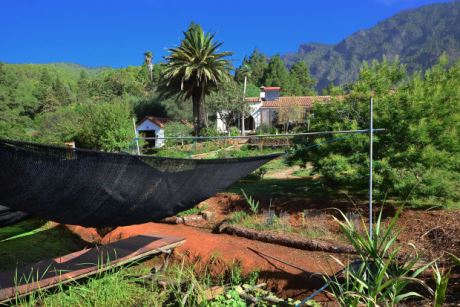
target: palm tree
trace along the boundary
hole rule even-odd
[[[170,54],[164,58],[168,61],[164,64],[159,89],[164,97],[178,95],[179,98],[192,98],[195,135],[199,135],[201,131],[206,125],[205,98],[211,91],[215,91],[220,84],[229,78],[229,72],[232,67],[230,63],[225,57],[230,56],[232,52],[223,52],[217,53],[222,44],[214,41],[215,34],[205,33],[199,25],[192,24],[187,32],[184,32],[184,38],[179,47],[169,49]]]
[[[152,74],[153,68],[153,64],[152,59],[153,61],[153,56],[152,52],[148,51],[147,50],[144,54],[144,64],[145,64],[147,68],[149,73],[150,80],[151,82],[153,78]]]
[[[239,70],[241,75],[244,76],[243,98],[243,101],[246,97],[247,81],[250,76],[251,78],[251,72],[252,74],[251,67],[248,66],[250,65],[244,64],[242,66]],[[244,112],[241,117],[241,133],[244,137],[245,133],[245,119]]]

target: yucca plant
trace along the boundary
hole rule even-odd
[[[249,195],[249,197],[242,188],[241,190],[246,201],[250,208],[251,212],[255,215],[258,213],[258,209],[260,204],[258,200],[257,202],[252,196]]]
[[[382,220],[382,210],[375,225],[372,238],[367,229],[363,233],[357,230],[354,222],[341,212],[343,220],[335,219],[350,243],[356,251],[358,256],[356,260],[347,266],[336,258],[332,258],[343,267],[341,274],[326,278],[331,292],[341,306],[395,306],[405,299],[412,297],[424,297],[415,291],[406,290],[409,284],[420,284],[432,293],[432,291],[418,276],[434,262],[416,268],[420,258],[415,247],[411,245],[413,251],[403,259],[400,258],[401,247],[395,244],[398,234],[395,230],[395,226],[402,210],[401,207],[390,221],[388,227],[384,227]]]
[[[433,305],[435,307],[439,307],[443,306],[446,299],[446,296],[447,288],[450,276],[450,270],[445,270],[438,267],[437,263],[433,263],[435,264],[432,267],[433,273],[433,277],[435,284],[436,288],[435,286]]]

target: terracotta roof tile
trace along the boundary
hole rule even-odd
[[[266,87],[262,86],[261,89],[264,91],[280,91],[281,89],[281,87]]]
[[[252,102],[250,103],[255,102],[259,102],[260,98],[258,97],[247,97],[246,100],[248,102]]]
[[[285,97],[281,96],[277,100],[269,101],[263,101],[261,108],[277,108],[286,106],[290,106],[297,105],[309,108],[315,103],[322,102],[327,102],[331,100],[331,96],[305,96],[289,97]]]
[[[170,120],[169,118],[157,117],[151,116],[147,116],[137,125],[141,125],[145,120],[149,120],[157,125],[161,128],[164,128],[165,124],[169,122]]]

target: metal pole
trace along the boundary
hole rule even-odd
[[[245,136],[245,124],[244,120],[245,120],[244,112],[243,111],[241,118],[241,135],[244,136]],[[245,102],[246,93],[247,85],[247,76],[245,76],[244,80],[243,97],[243,101]]]
[[[369,209],[369,234],[372,241],[373,238],[373,206],[372,202],[373,198],[372,191],[373,193],[373,97],[371,97],[370,102],[370,126],[369,131],[370,135],[369,154]]]
[[[139,140],[138,132],[136,128],[135,118],[132,118],[134,131],[135,135],[136,144],[137,150],[137,154],[140,155]]]

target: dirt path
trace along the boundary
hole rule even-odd
[[[337,271],[337,267],[327,253],[305,251],[272,244],[249,240],[244,238],[222,234],[214,234],[206,230],[188,226],[149,223],[145,224],[118,228],[103,238],[103,244],[139,234],[152,233],[158,233],[184,237],[186,241],[184,245],[175,250],[176,256],[184,256],[192,260],[199,259],[205,261],[211,257],[218,257],[228,264],[234,261],[240,261],[244,271],[259,270],[261,278],[267,281],[270,288],[281,296],[302,298],[321,286],[323,282],[322,278],[314,274],[321,273],[330,273],[332,269]],[[271,257],[282,259],[293,266],[278,261]],[[326,296],[321,296],[319,300],[330,301]]]
[[[264,176],[265,178],[282,179],[297,179],[300,177],[292,175],[294,172],[300,169],[300,166],[296,165],[293,166],[284,168],[279,170],[275,170],[267,172]]]

